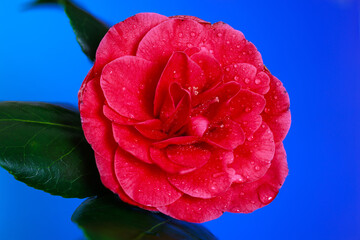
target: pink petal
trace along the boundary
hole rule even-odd
[[[207,32],[203,25],[194,20],[188,19],[181,19],[173,18],[168,21],[166,21],[151,29],[140,42],[136,55],[140,57],[151,61],[158,62],[162,65],[165,65],[168,59],[169,59],[173,52],[179,51],[183,51],[188,48],[193,47],[201,47],[206,37]]]
[[[192,102],[193,105],[192,114],[193,117],[200,115],[205,116],[210,122],[215,121],[219,121],[229,116],[230,112],[228,108],[224,105],[238,93],[240,88],[239,84],[235,82],[229,82],[224,84],[220,84],[219,86],[205,92],[198,96],[198,98],[194,98]]]
[[[150,155],[151,157],[153,162],[165,171],[169,173],[177,173],[188,172],[196,169],[193,167],[188,167],[181,165],[177,164],[169,159],[166,153],[165,149],[161,149],[154,147],[150,147]]]
[[[230,194],[226,193],[217,197],[206,199],[194,198],[188,195],[184,195],[179,199],[175,202],[171,204],[166,206],[158,207],[159,211],[174,218],[188,222],[201,223],[215,219],[221,216],[226,209],[230,199]]]
[[[248,90],[243,90],[242,88],[235,97],[233,97],[229,103],[230,110],[232,118],[235,120],[239,117],[245,116],[249,116],[250,117],[254,115],[258,115],[261,113],[265,106],[266,102],[263,96],[260,95],[252,92]]]
[[[283,140],[289,130],[291,123],[291,115],[289,110],[290,104],[289,97],[285,89],[282,84],[277,78],[270,75],[271,79],[270,87],[270,91],[265,95],[266,102],[267,102],[262,116],[264,120],[270,127],[273,133],[275,142],[279,142]]]
[[[136,206],[137,206],[144,209],[151,211],[157,211],[157,209],[152,207],[146,206],[138,203],[133,200],[127,195],[126,194],[122,188],[119,188],[117,192],[115,192],[119,195],[120,199],[126,203]]]
[[[245,135],[245,138],[251,137],[260,126],[262,124],[263,120],[261,116],[262,115],[241,115],[236,118],[236,122],[239,123],[243,130]]]
[[[266,73],[262,72],[257,73],[257,69],[253,65],[246,63],[237,63],[224,67],[224,81],[227,82],[231,81],[235,81],[239,83],[243,89],[247,89],[256,93],[263,94],[268,93],[269,87],[270,79]]]
[[[271,164],[271,160],[273,159],[275,151],[275,145],[272,133],[267,125],[264,122],[261,127],[254,133],[253,137],[249,137],[245,142],[245,143],[234,150],[234,162],[228,166],[234,169],[236,175],[234,180],[239,183],[247,182],[251,182],[255,181],[264,176]]]
[[[244,131],[246,137],[251,137],[254,132],[260,127],[262,120],[260,114],[263,110],[266,102],[263,96],[252,92],[248,90],[240,90],[236,96],[231,99],[228,105],[232,120],[233,120],[239,123]]]
[[[87,83],[91,80],[93,80],[95,76],[94,73],[93,67],[92,67],[85,78],[81,85],[79,92],[78,91],[79,106],[80,108],[80,104],[83,100],[83,94],[84,90],[86,87]]]
[[[120,57],[127,55],[135,55],[138,45],[140,41],[144,36],[147,32],[157,25],[169,19],[165,16],[160,15],[155,13],[139,13],[113,26],[104,37],[100,43],[96,54],[95,71],[96,73],[100,73],[101,69],[108,63]]]
[[[181,87],[185,89],[189,89],[192,94],[198,94],[201,89],[205,83],[205,79],[202,72],[201,68],[184,53],[180,52],[174,52],[167,64],[161,76],[156,89],[154,104],[154,112],[155,116],[159,115],[161,107],[169,90],[170,85],[173,83],[178,83]]]
[[[266,103],[265,109],[264,110],[266,114],[271,115],[276,115],[288,111],[290,106],[290,102],[288,94],[286,90],[280,81],[275,77],[271,75],[270,76],[271,81],[270,84],[270,88],[269,92],[265,95]]]
[[[173,203],[182,196],[182,193],[175,189],[168,181],[164,172],[155,166],[144,163],[131,156],[120,149],[117,149],[115,157],[115,172],[120,185],[126,194],[132,199],[140,204],[147,206],[156,207],[167,205]]]
[[[236,148],[240,145],[244,143],[245,139],[245,137],[244,132],[239,124],[229,119],[230,120],[225,120],[220,123],[220,125],[210,128],[206,134],[205,135],[206,141],[219,147],[224,148],[222,149],[232,150]]]
[[[188,128],[187,134],[191,136],[195,136],[202,137],[209,125],[209,120],[206,118],[200,115],[191,118],[189,123]]]
[[[197,17],[185,15],[178,15],[169,17],[170,18],[185,19],[196,21],[200,23],[206,24],[210,24],[210,23],[203,20]]]
[[[275,142],[280,142],[284,140],[290,128],[291,122],[291,115],[289,110],[285,112],[278,115],[271,115],[263,114],[263,118],[265,122],[269,125],[270,128],[273,133]]]
[[[164,148],[172,144],[176,145],[180,145],[191,144],[199,141],[199,137],[195,136],[181,136],[179,137],[175,137],[171,138],[158,142],[153,143],[153,147],[154,146],[158,148]]]
[[[168,135],[167,134],[163,132],[162,126],[162,122],[160,120],[156,119],[152,119],[144,122],[138,123],[135,126],[135,127],[144,137],[155,140],[162,140],[168,137]]]
[[[209,49],[222,66],[230,65],[236,63],[248,63],[254,66],[260,70],[262,70],[264,67],[261,56],[254,45],[245,39],[244,35],[239,31],[235,30],[228,25],[223,23],[213,24],[213,30],[209,32],[208,39],[205,44],[207,49]]]
[[[112,192],[117,193],[122,190],[121,189],[121,188],[116,178],[116,177],[113,165],[114,163],[114,155],[113,157],[108,159],[104,158],[98,154],[96,153],[95,152],[95,157],[98,170],[99,171],[101,180],[104,186],[111,190]]]
[[[120,148],[121,148],[146,163],[152,163],[151,159],[149,155],[149,149],[152,143],[151,139],[146,138],[143,136],[131,126],[126,126],[120,125],[113,123],[113,133],[114,137]]]
[[[83,89],[82,94],[82,99],[79,104],[80,111],[83,130],[86,138],[96,153],[101,156],[108,161],[112,161],[114,155],[117,147],[117,145],[112,134],[112,129],[111,122],[106,119],[102,112],[102,103],[104,100],[100,88],[99,83],[99,79],[94,79],[89,81]]]
[[[202,144],[190,144],[186,145],[171,145],[165,148],[167,155],[168,159],[173,162],[179,165],[188,167],[189,168],[198,168],[202,166],[207,163],[210,158],[211,154],[212,153],[208,150],[209,146]]]
[[[119,188],[119,184],[117,183],[113,169],[113,161],[115,152],[117,147],[114,139],[112,133],[111,123],[102,115],[102,104],[103,98],[99,84],[99,79],[88,80],[82,87],[81,92],[81,97],[79,100],[79,109],[80,109],[82,125],[85,136],[95,152],[95,156],[97,167],[99,171],[101,179],[104,185],[112,191],[116,193]]]
[[[164,123],[163,126],[166,132],[170,132],[168,133],[171,134],[175,133],[179,130],[185,125],[186,125],[189,120],[190,116],[190,112],[191,108],[190,104],[191,104],[190,96],[187,92],[180,101],[173,113]]]
[[[260,179],[254,182],[241,184],[233,184],[230,190],[228,190],[232,192],[232,198],[230,204],[228,208],[230,212],[236,212],[249,213],[268,204],[273,201],[282,185],[283,184],[288,173],[287,163],[286,158],[286,154],[282,143],[277,143],[275,149],[275,155],[270,167],[264,176]]]
[[[184,193],[193,197],[202,198],[212,198],[228,190],[232,182],[232,175],[230,171],[227,171],[227,164],[233,161],[233,156],[232,152],[219,150],[214,150],[210,159],[207,164],[200,168],[192,172],[184,174],[177,174],[169,175],[168,178],[171,184]]]
[[[131,119],[135,119],[140,121],[147,120],[152,118],[152,114],[154,94],[159,75],[158,72],[153,63],[147,61],[134,56],[126,56],[117,59],[107,65],[103,69],[100,82],[106,99],[109,106],[121,115]]]
[[[270,87],[270,79],[268,75],[265,72],[261,71],[259,72],[258,72],[255,80],[254,81],[255,86],[252,88],[254,92],[262,94],[266,94],[269,91]]]
[[[206,83],[204,87],[206,89],[208,89],[214,85],[222,80],[222,74],[223,76],[222,70],[218,61],[214,58],[212,54],[210,54],[207,50],[203,49],[202,50],[196,53],[191,56],[191,59],[200,66],[204,73],[206,79]]]
[[[112,122],[123,125],[132,125],[139,122],[133,119],[127,118],[121,115],[115,111],[110,107],[106,105],[104,105],[103,108],[103,113],[106,118]]]

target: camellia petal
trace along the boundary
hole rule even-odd
[[[120,185],[124,191],[130,198],[139,203],[146,206],[157,207],[167,205],[172,203],[181,197],[182,193],[174,188],[168,181],[164,172],[159,168],[139,161],[119,148],[115,156],[115,172]]]
[[[283,141],[288,132],[290,128],[291,122],[291,117],[290,110],[286,111],[277,115],[270,115],[264,114],[262,115],[264,120],[269,126],[273,133],[275,142],[279,142]]]
[[[157,116],[159,115],[162,103],[165,99],[165,97],[169,90],[170,85],[173,83],[178,83],[182,88],[187,89],[193,94],[197,95],[195,91],[200,91],[205,83],[205,79],[202,72],[201,68],[184,53],[180,52],[174,52],[174,53],[169,60],[161,76],[157,85],[156,90],[154,102],[154,115]]]
[[[135,57],[127,56],[125,57],[119,58],[108,64],[106,66],[102,72],[101,79],[101,87],[104,93],[106,99],[109,106],[121,115],[130,119],[143,120],[147,120],[152,118],[153,103],[148,99],[153,99],[159,73],[154,67],[154,64],[148,61]]]
[[[213,56],[209,51],[204,48],[198,50],[200,51],[191,55],[191,59],[200,66],[204,73],[204,75],[206,79],[206,83],[204,86],[205,89],[208,89],[216,84],[220,81],[222,80],[223,76],[222,70],[219,63]]]
[[[167,156],[170,160],[171,161],[177,164],[191,168],[198,168],[202,166],[207,163],[211,156],[211,151],[207,149],[210,148],[205,144],[197,143],[199,144],[177,145],[170,145],[165,149],[167,154]]]
[[[152,163],[149,153],[149,149],[153,142],[150,139],[146,138],[139,133],[135,128],[116,124],[113,124],[113,134],[116,141],[121,148],[146,163]]]
[[[114,169],[114,157],[110,158],[104,158],[99,155],[100,154],[95,153],[95,157],[97,165],[99,172],[103,173],[105,173],[100,175],[101,180],[104,185],[105,186],[113,192],[117,193],[122,190],[121,189],[117,180],[116,177]]]
[[[217,24],[216,27],[213,27],[213,31],[209,31],[209,36],[206,44],[208,44],[206,47],[212,52],[214,56],[219,62],[222,66],[226,66],[237,63],[248,63],[254,66],[260,70],[262,70],[264,67],[261,55],[253,44],[245,39],[244,35],[239,31],[235,30],[226,24]]]
[[[167,138],[169,136],[163,130],[162,126],[162,122],[158,119],[152,119],[144,122],[137,123],[135,126],[136,129],[145,137],[155,140],[162,140]]]
[[[82,93],[82,101],[79,103],[79,107],[82,118],[82,125],[86,139],[90,144],[96,153],[101,156],[108,161],[112,161],[114,155],[116,150],[117,146],[112,133],[111,122],[106,119],[102,113],[102,106],[103,98],[98,81],[98,79],[93,79],[87,83]],[[98,165],[102,164],[99,161]]]
[[[164,149],[157,148],[152,146],[151,148],[150,146],[150,155],[154,163],[165,171],[165,172],[173,174],[174,173],[180,173],[189,172],[194,170],[197,169],[193,167],[189,167],[182,165],[180,165],[169,159],[166,153],[166,150]]]
[[[197,223],[201,223],[215,219],[221,216],[229,204],[230,196],[229,192],[227,192],[222,195],[209,199],[195,198],[187,195],[183,195],[180,199],[173,203],[169,205],[156,208],[163,213],[174,217],[180,220]]]
[[[104,105],[103,108],[103,113],[106,118],[112,122],[123,125],[132,125],[139,122],[134,119],[128,118],[121,115],[115,111],[110,107],[106,105]]]
[[[253,137],[246,139],[245,143],[234,150],[234,162],[228,166],[235,170],[235,181],[239,183],[248,182],[252,182],[257,180],[263,176],[267,171],[271,164],[271,160],[273,159],[275,151],[275,145],[272,133],[267,125],[264,122],[261,127],[254,133]]]
[[[142,58],[155,62],[157,62],[162,65],[165,65],[167,61],[173,53],[179,51],[183,51],[188,48],[195,47],[201,47],[206,39],[207,32],[203,25],[198,22],[191,19],[183,19],[173,18],[160,24],[149,31],[140,42],[136,55]]]
[[[286,90],[282,84],[276,77],[272,76],[271,77],[270,85],[270,89],[269,91],[265,96],[266,102],[266,106],[264,110],[266,114],[270,115],[274,115],[282,113],[288,111],[290,106],[290,103],[288,94]]]
[[[199,169],[189,173],[183,174],[174,174],[169,176],[168,178],[171,184],[184,193],[193,197],[202,198],[212,198],[226,191],[230,186],[232,182],[232,172],[227,171],[227,165],[233,161],[233,153],[230,151],[214,150],[208,163]]]
[[[283,184],[288,173],[288,169],[286,159],[286,154],[282,143],[278,143],[276,146],[275,155],[273,160],[269,169],[264,176],[260,179],[254,182],[241,184],[233,184],[230,190],[232,193],[232,198],[229,206],[228,211],[237,213],[240,212],[245,213],[249,213],[268,204],[273,201],[282,185]]]
[[[147,32],[157,25],[165,21],[169,20],[169,18],[165,16],[159,14],[153,13],[139,13],[113,26],[104,37],[100,43],[97,50],[96,54],[95,71],[98,74],[105,65],[110,62],[120,57],[128,55],[135,55],[138,46],[140,41],[144,36]]]
[[[236,148],[240,145],[244,143],[245,139],[245,137],[244,132],[239,124],[229,119],[224,121],[223,121],[215,127],[209,129],[209,130],[205,135],[207,142],[228,150],[232,150]]]
[[[266,73],[262,71],[258,72],[257,68],[251,64],[245,63],[235,63],[225,67],[224,76],[224,81],[227,82],[231,81],[235,81],[239,83],[243,89],[247,89],[256,93],[263,94],[267,93],[269,90],[270,78]]]

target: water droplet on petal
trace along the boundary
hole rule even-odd
[[[258,79],[255,79],[255,84],[257,84],[257,85],[261,83],[262,82]]]
[[[193,32],[191,32],[191,34],[190,34],[193,38],[196,34]]]
[[[249,141],[251,141],[255,138],[253,136],[249,136],[247,139]]]
[[[281,84],[281,82],[279,81],[275,84],[278,86],[282,85]]]
[[[227,67],[224,69],[228,72],[231,70],[229,69],[231,68]]]
[[[265,108],[264,110],[267,114],[268,112],[269,114],[270,110],[269,108]]]
[[[247,78],[245,78],[244,81],[246,84],[250,83],[250,80]]]
[[[213,178],[217,178],[221,176],[225,175],[225,172],[218,172],[220,173],[216,173],[212,175]]]
[[[240,78],[238,76],[234,76],[234,80],[238,81],[237,80]]]
[[[258,195],[259,200],[264,204],[268,204],[269,203],[276,197],[277,193],[276,189],[268,184],[263,184],[257,189]]]
[[[233,181],[237,183],[241,183],[245,181],[245,179],[240,175],[234,175],[232,179],[233,179]]]
[[[259,166],[255,166],[255,170],[258,171],[260,170],[260,167]]]
[[[181,37],[183,36],[183,33],[179,33],[178,36]]]
[[[240,210],[236,208],[234,208],[230,210],[232,211],[230,212],[239,213],[240,211]]]
[[[250,106],[249,108],[248,106],[246,109],[245,107],[245,112],[249,113],[251,110]]]
[[[218,33],[217,35],[218,37],[222,37],[222,33]]]

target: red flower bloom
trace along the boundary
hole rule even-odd
[[[249,213],[268,204],[275,198],[288,172],[285,152],[282,141],[287,133],[290,125],[289,98],[281,82],[272,75],[264,65],[260,54],[252,43],[246,40],[242,33],[221,22],[210,24],[195,17],[185,16],[167,17],[152,13],[143,13],[131,17],[112,27],[101,42],[97,51],[95,64],[84,81],[79,93],[79,103],[84,133],[95,152],[97,165],[104,185],[118,195],[123,201],[146,209],[159,211],[178,219],[193,222],[203,222],[218,218],[224,211]]]

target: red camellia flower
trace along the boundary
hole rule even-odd
[[[197,223],[215,219],[225,211],[248,213],[266,205],[275,198],[288,173],[285,151],[282,142],[289,129],[290,123],[289,98],[282,84],[264,65],[260,54],[252,43],[246,40],[242,33],[221,22],[211,24],[195,17],[185,16],[166,17],[155,13],[142,13],[129,18],[111,28],[101,42],[97,50],[95,63],[83,83],[79,93],[79,105],[84,133],[95,152],[96,161],[103,184],[127,203],[146,209],[158,211],[178,219]]]

